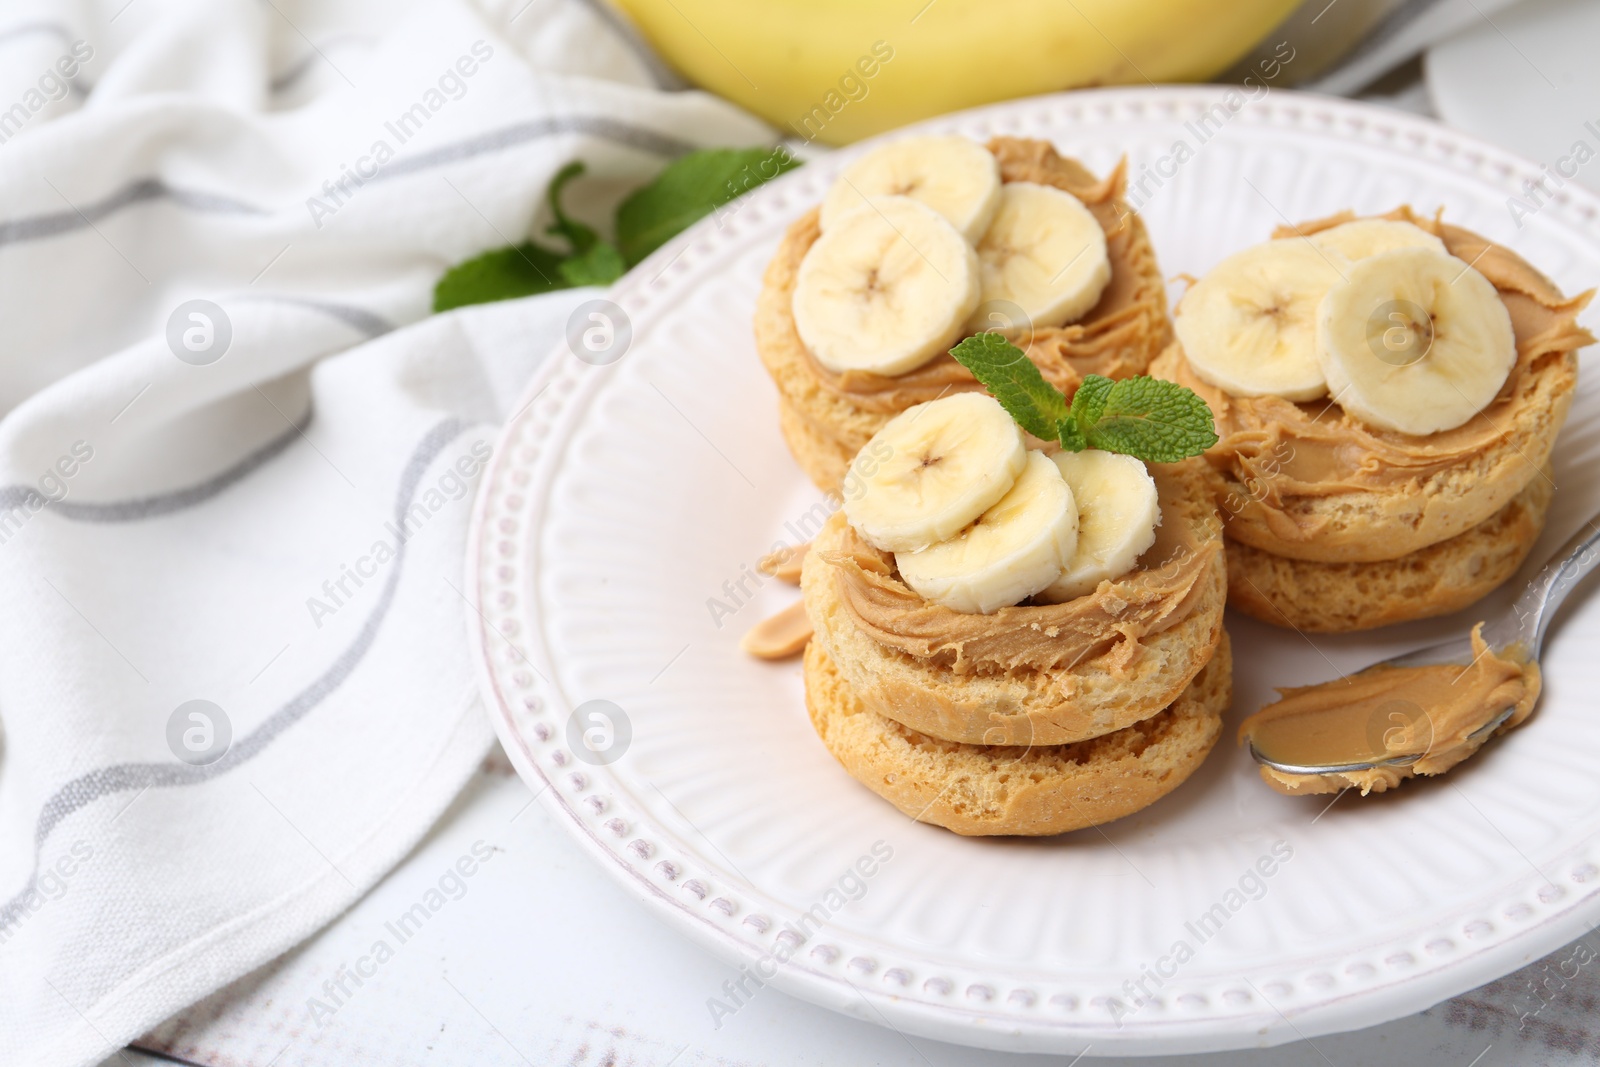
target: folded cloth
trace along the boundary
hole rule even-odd
[[[472,489],[512,401],[587,290],[429,317],[432,285],[448,265],[543,227],[543,190],[562,164],[580,158],[589,168],[568,199],[573,213],[594,223],[672,157],[697,146],[770,144],[772,131],[708,95],[676,91],[598,0],[317,4],[251,0],[13,0],[0,18],[0,598],[0,1066],[89,1065],[164,1018],[306,938],[358,898],[417,842],[478,765],[491,741],[464,641],[463,555]]]

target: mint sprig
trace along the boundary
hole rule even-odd
[[[1146,376],[1115,381],[1107,393],[1086,434],[1089,446],[1103,450],[1133,455],[1150,462],[1175,462],[1187,457],[1201,454],[1217,442],[1212,412],[1204,400],[1191,390],[1177,383]]]
[[[554,220],[544,231],[550,235],[563,237],[569,244],[574,255],[584,255],[600,240],[597,232],[592,228],[568,216],[561,203],[561,197],[567,185],[585,172],[586,166],[580,161],[571,161],[563,166],[553,178],[546,192],[546,198]]]
[[[434,311],[588,285],[609,285],[662,244],[694,222],[768,180],[800,164],[784,148],[750,148],[693,151],[670,164],[652,181],[636,190],[619,204],[615,218],[615,245],[601,238],[595,229],[567,214],[560,200],[569,183],[585,172],[583,162],[570,162],[553,177],[546,194],[553,221],[544,232],[565,241],[566,252],[529,240],[480,254],[451,268],[435,285]]]
[[[1177,383],[1144,376],[1115,381],[1100,375],[1087,375],[1069,405],[1064,395],[1047,381],[1023,352],[997,333],[981,333],[961,341],[950,354],[976,377],[1025,431],[1043,440],[1057,440],[1063,448],[1075,452],[1090,448],[1130,455],[1147,462],[1171,463],[1203,452],[1217,442],[1213,416],[1203,398]]]
[[[626,268],[617,249],[601,239],[594,229],[567,215],[561,204],[561,195],[566,185],[585,171],[585,165],[580,161],[572,161],[559,170],[547,190],[547,199],[554,220],[546,229],[547,235],[563,237],[571,249],[569,256],[558,263],[558,273],[568,286],[608,285],[624,273]]]
[[[985,332],[966,338],[952,350],[951,354],[974,374],[1024,430],[1038,438],[1051,440],[1058,438],[1058,428],[1069,415],[1069,407],[1063,394],[1044,379],[1038,369],[1023,352],[997,333]]]
[[[619,204],[616,215],[617,244],[630,268],[688,226],[771,179],[800,165],[786,148],[759,148],[741,149],[709,149],[690,153],[669,164],[653,181],[639,189]]]
[[[569,248],[565,253],[529,239],[516,245],[490,250],[454,266],[435,285],[433,311],[440,312],[457,307],[545,293],[581,285],[607,285],[618,278],[625,270],[617,250],[599,238],[597,231],[567,215],[560,201],[566,186],[585,171],[584,163],[575,160],[562,167],[552,179],[545,194],[554,220],[544,232],[562,238]]]

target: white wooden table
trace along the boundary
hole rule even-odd
[[[497,753],[423,845],[368,896],[311,942],[188,1010],[138,1043],[178,1062],[232,1067],[517,1067],[524,1065],[691,1067],[707,1065],[946,1067],[1065,1065],[1066,1057],[1008,1055],[948,1045],[862,1023],[766,989],[717,1029],[705,1004],[735,972],[660,923],[604,875],[537,803]],[[1384,1027],[1256,1052],[1138,1060],[1083,1059],[1077,1064],[1160,1064],[1166,1067],[1433,1064],[1467,1067],[1563,1067],[1600,1060],[1600,951],[1578,953],[1569,948],[1474,993]],[[368,955],[375,940],[398,941],[390,929],[473,846],[495,850],[470,881],[381,964]],[[137,1067],[160,1061],[127,1054]]]

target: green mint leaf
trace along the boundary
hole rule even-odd
[[[608,285],[620,278],[626,268],[618,251],[612,245],[598,240],[585,253],[568,258],[559,264],[560,275],[571,286]]]
[[[567,215],[560,200],[567,185],[586,170],[582,161],[573,161],[562,167],[553,178],[545,194],[554,219],[545,232],[563,238],[571,250],[564,254],[529,240],[517,245],[487,251],[448,270],[435,286],[433,311],[440,312],[463,306],[528,296],[584,285],[608,285],[619,278],[626,268],[617,249],[600,239],[595,230]]]
[[[690,224],[768,180],[799,165],[784,148],[702,150],[691,153],[667,166],[655,180],[632,193],[616,210],[617,246],[606,243],[595,229],[569,216],[560,201],[568,185],[587,169],[581,161],[570,162],[555,174],[545,194],[554,220],[544,232],[563,239],[570,250],[564,254],[529,240],[517,245],[488,251],[453,267],[435,284],[434,311],[587,285],[606,285],[618,279],[626,270]]]
[[[951,350],[951,355],[979,381],[1025,431],[1045,440],[1056,439],[1061,422],[1068,417],[1068,408],[1064,395],[1047,381],[1023,351],[996,333],[983,332],[964,339]]]
[[[981,333],[962,340],[950,354],[976,377],[1024,430],[1043,440],[1058,440],[1063,448],[1076,452],[1091,448],[1131,455],[1147,462],[1173,462],[1202,453],[1217,441],[1211,410],[1197,394],[1179,384],[1143,376],[1119,381],[1093,374],[1086,376],[1069,403],[1019,348],[997,333]]]
[[[617,244],[625,262],[630,268],[694,222],[768,180],[800,164],[783,148],[761,148],[741,149],[714,149],[692,152],[668,165],[652,182],[636,191],[619,204],[616,217]]]
[[[433,308],[436,313],[458,307],[526,296],[567,288],[571,285],[561,274],[562,256],[529,241],[519,245],[491,250],[459,264],[447,271],[435,286]]]
[[[1087,439],[1077,420],[1069,414],[1058,423],[1056,438],[1067,451],[1079,452],[1088,447]]]
[[[1174,462],[1203,452],[1218,441],[1211,411],[1201,397],[1177,383],[1142,376],[1094,386],[1103,399],[1093,396],[1085,401],[1085,410],[1097,404],[1099,409],[1094,421],[1083,428],[1089,447],[1132,455],[1148,462]],[[1079,390],[1080,397],[1096,376],[1091,376]]]
[[[552,180],[547,191],[547,198],[554,220],[546,229],[547,234],[563,237],[568,243],[573,255],[583,255],[599,241],[598,234],[592,228],[567,216],[562,207],[560,199],[566,185],[586,171],[585,164],[580,161],[572,161],[561,168]]]
[[[1115,383],[1112,379],[1100,375],[1090,374],[1080,384],[1074,395],[1071,407],[1071,414],[1080,431],[1085,434],[1099,421]]]

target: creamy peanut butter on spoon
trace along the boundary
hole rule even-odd
[[[1366,792],[1386,790],[1407,776],[1441,774],[1469,756],[1500,728],[1518,725],[1531,712],[1540,690],[1539,669],[1512,653],[1496,654],[1483,642],[1481,624],[1472,630],[1472,663],[1380,666],[1323,684],[1282,690],[1282,699],[1249,717],[1240,727],[1239,738],[1265,766],[1267,782],[1278,790],[1295,794],[1355,786]]]
[[[1282,698],[1246,719],[1239,728],[1239,742],[1248,745],[1268,786],[1289,795],[1332,792],[1354,787],[1365,793],[1386,791],[1412,775],[1438,775],[1459,764],[1499,731],[1520,724],[1532,711],[1542,688],[1538,658],[1549,622],[1571,589],[1600,562],[1600,525],[1593,519],[1559,551],[1507,612],[1491,623],[1478,623],[1469,636],[1393,659],[1344,678],[1319,685],[1281,690]]]

